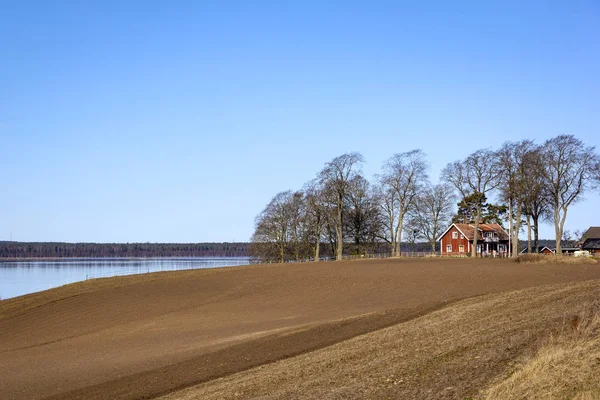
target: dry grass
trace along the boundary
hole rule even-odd
[[[516,258],[514,262],[518,263],[529,264],[596,264],[599,262],[593,258],[587,257],[576,257],[568,256],[558,257],[554,255],[532,254],[525,254]]]
[[[600,399],[600,309],[589,308],[565,323],[563,331],[559,335],[554,335],[545,343],[541,347],[535,355],[524,362],[511,376],[488,389],[484,395],[486,400],[547,399],[575,399],[579,400],[594,399]]]

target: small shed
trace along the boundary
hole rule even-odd
[[[528,246],[519,254],[539,253],[537,254],[551,255],[555,253],[552,250],[546,246],[538,246],[537,251],[536,253],[535,249],[534,247],[530,253]]]

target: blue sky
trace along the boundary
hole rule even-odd
[[[539,143],[557,134],[569,133],[600,149],[600,3],[593,1],[467,2],[311,2],[135,2],[3,2],[0,19],[0,170],[3,179],[0,200],[0,240],[45,241],[153,242],[245,241],[251,237],[255,217],[277,191],[300,188],[334,157],[348,151],[360,151],[365,157],[364,175],[371,177],[392,154],[421,148],[428,154],[434,182],[446,164],[481,148],[499,147],[504,140],[534,139]],[[600,195],[589,193],[586,201],[571,209],[565,228],[573,230],[600,224]],[[547,224],[541,234],[551,239],[554,230]]]

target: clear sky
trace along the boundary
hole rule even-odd
[[[359,151],[367,158],[363,173],[370,178],[392,154],[421,148],[428,154],[434,182],[445,165],[481,147],[499,147],[503,141],[530,138],[540,143],[556,134],[569,133],[600,149],[600,3],[596,1],[422,1],[304,1],[293,2],[161,1],[33,1],[1,2],[0,20],[0,240],[39,241],[162,242],[247,241],[252,234],[255,217],[278,191],[301,188],[332,158],[348,151]],[[600,224],[600,195],[589,193],[586,201],[571,209],[565,228],[573,230]],[[551,239],[554,230],[546,224],[541,235]]]

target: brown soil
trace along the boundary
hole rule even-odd
[[[600,311],[600,280],[577,283],[545,286],[478,297],[458,302],[442,309],[404,323],[353,338],[325,348],[231,375],[166,395],[160,400],[285,399],[438,399],[443,400],[488,399],[486,388],[493,387],[489,400],[544,399],[598,399],[599,389],[598,332],[590,332],[594,340],[582,341],[582,334],[564,335],[565,330],[571,331],[572,316]],[[543,356],[530,357],[541,343]],[[572,338],[566,341],[549,339],[563,336]],[[547,342],[561,345],[545,346]],[[581,398],[575,394],[588,395]]]
[[[65,399],[124,399],[151,398],[265,364],[326,347],[359,335],[399,323],[458,299],[488,293],[525,288],[538,285],[573,282],[600,278],[600,265],[521,265],[503,260],[462,259],[458,260],[390,260],[252,266],[235,268],[164,273],[90,281],[0,302],[0,394],[8,399],[38,399],[50,397]]]

